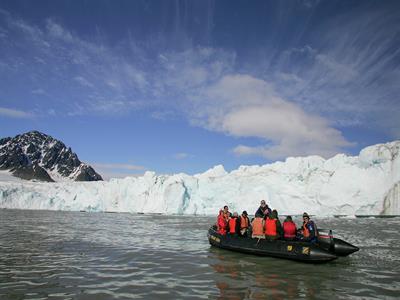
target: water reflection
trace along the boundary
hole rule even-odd
[[[292,261],[280,260],[280,259],[243,255],[215,248],[210,248],[209,253],[209,259],[213,261],[210,265],[216,273],[215,280],[215,284],[219,292],[219,299],[269,299],[306,298],[314,298],[316,294],[316,288],[315,277],[310,278],[307,270],[308,265]],[[319,280],[318,285],[324,284]]]

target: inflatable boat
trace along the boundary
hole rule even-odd
[[[303,241],[272,240],[244,237],[229,234],[223,235],[218,233],[214,225],[208,230],[208,238],[211,245],[220,248],[240,252],[263,256],[267,256],[295,260],[304,262],[319,263],[328,262],[338,258],[338,256],[345,256],[358,250],[358,248],[342,240],[333,238],[330,230],[327,234],[320,234],[320,239],[317,244]]]

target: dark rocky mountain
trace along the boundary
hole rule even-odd
[[[66,147],[62,142],[55,139],[50,136],[37,131],[31,131],[23,134],[18,135],[13,138],[9,137],[0,139],[0,170],[10,170],[14,176],[29,180],[34,179],[44,181],[57,181],[60,179],[69,179],[75,181],[95,181],[102,180],[102,177],[90,166],[80,161],[75,153],[71,149]]]

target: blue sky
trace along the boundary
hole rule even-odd
[[[400,139],[400,1],[392,1],[167,1],[14,1],[1,0],[0,5],[0,137],[11,136],[31,130],[39,130],[61,140],[75,151],[82,160],[91,164],[107,177],[129,173],[140,174],[147,170],[163,173],[197,173],[222,163],[228,171],[241,165],[262,164],[295,156],[316,154],[327,158],[341,152],[356,155],[364,146]]]

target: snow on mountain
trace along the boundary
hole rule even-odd
[[[242,166],[228,174],[222,166],[217,166],[203,173],[192,176],[184,174],[166,175],[157,175],[153,172],[146,172],[144,176],[93,182],[38,183],[30,182],[0,182],[0,207],[7,208],[65,210],[107,211],[179,214],[206,214],[215,215],[223,205],[228,205],[231,211],[239,211],[246,210],[250,213],[254,213],[261,199],[265,199],[271,207],[277,209],[280,214],[300,214],[304,211],[318,215],[356,215],[400,214],[399,200],[400,196],[400,141],[375,145],[363,149],[357,158],[339,154],[327,160],[317,156],[287,158],[285,162],[277,162],[261,166]]]
[[[81,162],[76,154],[72,152],[71,148],[67,148],[64,144],[48,135],[35,131],[31,131],[12,138],[11,137],[0,139],[0,170],[10,170],[13,176],[29,180],[33,179],[43,181],[64,181],[68,180],[83,181],[91,181],[102,180],[101,176],[95,172],[93,168],[88,165]]]

